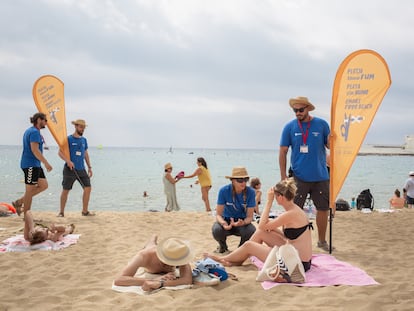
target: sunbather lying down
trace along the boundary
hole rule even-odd
[[[54,242],[61,240],[63,236],[74,233],[75,226],[74,224],[66,225],[59,225],[53,224],[48,226],[34,222],[33,216],[30,210],[27,210],[24,216],[25,225],[24,228],[24,238],[29,241],[31,245],[40,243],[46,240],[50,240]]]

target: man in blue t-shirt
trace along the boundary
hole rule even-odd
[[[215,252],[222,253],[228,251],[226,240],[229,235],[241,236],[239,247],[252,236],[256,229],[256,227],[252,224],[254,209],[256,205],[255,192],[251,187],[247,186],[249,178],[247,171],[244,167],[235,167],[232,171],[232,175],[225,177],[231,180],[231,183],[222,187],[219,191],[216,210],[216,221],[213,225],[212,230],[213,237],[220,244]]]
[[[328,138],[330,133],[329,125],[325,120],[309,115],[309,111],[313,111],[315,108],[305,96],[289,99],[289,103],[295,114],[296,118],[286,124],[283,130],[280,143],[279,164],[282,180],[287,179],[287,154],[290,146],[291,150],[290,169],[297,184],[297,192],[294,202],[302,208],[305,202],[308,194],[309,194],[317,210],[316,219],[318,230],[318,247],[323,249],[329,252],[329,246],[326,240],[326,234],[329,210],[329,175],[327,167],[326,154],[326,149],[330,147]]]
[[[69,192],[72,188],[73,185],[76,180],[80,183],[83,189],[83,196],[82,200],[83,204],[82,213],[83,216],[94,216],[95,214],[89,211],[88,208],[91,190],[90,176],[92,178],[92,169],[88,152],[88,146],[87,139],[83,136],[86,125],[86,121],[79,119],[71,122],[75,126],[75,130],[73,134],[68,136],[68,140],[70,156],[70,159],[67,159],[64,153],[59,149],[59,155],[65,162],[63,173],[63,179],[62,184],[63,188],[60,200],[60,211],[57,217],[64,217],[64,211]],[[85,161],[87,166],[88,170],[87,172],[85,168]]]
[[[49,173],[52,169],[52,167],[43,155],[43,145],[44,141],[39,129],[45,128],[47,121],[46,114],[37,112],[29,119],[33,126],[32,126],[26,130],[23,136],[23,148],[20,165],[24,173],[25,189],[25,194],[20,198],[11,203],[15,208],[18,215],[21,215],[21,208],[23,207],[25,212],[31,209],[32,199],[34,196],[47,189],[48,185],[44,172],[41,166],[42,162],[45,166],[46,169]]]

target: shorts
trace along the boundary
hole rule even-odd
[[[44,179],[46,178],[43,170],[42,167],[27,167],[29,168],[24,168],[22,169],[24,173],[25,177],[24,180],[26,185],[37,185],[38,183],[38,179],[42,178]]]
[[[414,204],[414,198],[411,197],[407,195],[406,198],[406,203],[412,205]]]
[[[73,185],[76,180],[78,180],[82,187],[91,187],[90,178],[88,174],[85,170],[70,170],[65,164],[63,172],[63,178],[62,185],[64,190],[71,190]]]
[[[299,207],[303,208],[305,202],[308,194],[309,194],[317,210],[322,211],[328,211],[330,207],[329,204],[329,180],[317,182],[305,182],[295,177],[297,188],[297,192],[294,201]]]

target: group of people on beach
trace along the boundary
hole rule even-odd
[[[32,126],[25,131],[23,137],[23,149],[20,164],[24,174],[25,192],[23,196],[12,202],[12,204],[19,216],[23,213],[25,222],[24,233],[24,238],[33,244],[40,243],[46,240],[57,240],[67,234],[72,233],[74,229],[74,225],[64,226],[57,225],[47,226],[35,223],[31,212],[32,198],[48,188],[48,184],[45,173],[41,164],[43,164],[48,172],[53,169],[43,154],[44,144],[44,140],[40,130],[44,128],[47,124],[47,117],[44,113],[38,112],[33,115],[30,119]],[[69,155],[59,149],[59,155],[65,162],[63,171],[62,190],[60,198],[60,209],[58,217],[64,217],[64,212],[69,192],[72,188],[75,181],[79,182],[83,189],[83,203],[82,216],[92,216],[96,215],[88,210],[91,187],[92,168],[88,152],[88,146],[87,139],[83,136],[86,125],[86,121],[79,119],[71,122],[75,128],[74,134],[67,136],[69,151]],[[88,166],[86,171],[85,164]]]
[[[405,207],[409,208],[413,208],[414,204],[414,171],[410,171],[408,175],[410,176],[407,178],[403,187],[403,197],[401,197],[401,193],[398,188],[394,191],[394,195],[389,199],[390,207],[394,209],[400,209]]]
[[[240,265],[252,255],[264,262],[273,248],[289,244],[297,250],[304,271],[311,269],[312,247],[311,231],[314,227],[303,210],[303,206],[309,194],[317,210],[316,223],[318,230],[318,241],[317,246],[326,251],[330,249],[325,237],[329,210],[329,178],[326,151],[329,147],[328,137],[330,133],[329,125],[325,120],[312,116],[308,113],[316,108],[305,96],[289,99],[289,104],[297,118],[286,124],[283,130],[280,145],[279,162],[281,180],[267,191],[267,199],[257,227],[252,223],[255,210],[258,206],[257,191],[247,185],[250,177],[245,167],[239,166],[233,168],[231,175],[225,176],[231,182],[219,189],[215,217],[215,221],[212,226],[212,236],[219,243],[214,253],[205,252],[204,256],[213,259],[225,266]],[[170,238],[158,245],[154,237],[144,249],[140,251],[115,280],[116,286],[140,285],[149,290],[157,289],[170,284],[191,284],[189,263],[192,258],[190,247],[183,240]],[[169,162],[165,166],[164,186],[169,183],[173,185],[181,178],[191,178],[197,176],[204,187],[209,187],[202,192],[207,212],[211,210],[208,200],[208,190],[211,186],[211,178],[203,158],[197,158],[199,168],[192,175],[172,176],[172,166]],[[134,276],[139,266],[156,273],[165,272],[167,275],[151,281]],[[177,209],[175,189],[171,192],[169,187],[165,187],[167,198],[166,211]],[[274,219],[268,216],[274,200],[286,211]],[[228,252],[227,237],[231,235],[240,236],[238,249]],[[178,258],[186,258],[180,265],[180,278],[169,271],[176,266]],[[291,151],[290,167],[287,166],[287,155],[290,147]],[[168,253],[170,258],[164,257]]]

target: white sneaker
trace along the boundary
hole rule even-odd
[[[211,286],[216,285],[220,283],[220,278],[216,276],[213,274],[202,272],[200,272],[197,276],[193,277],[193,283],[194,285],[203,286]]]

